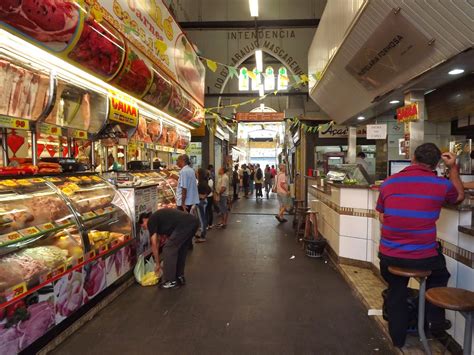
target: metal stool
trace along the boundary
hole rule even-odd
[[[431,270],[420,270],[401,268],[402,267],[389,266],[388,268],[389,272],[395,275],[409,278],[411,277],[416,279],[420,284],[419,294],[418,311],[418,331],[425,353],[431,355],[431,351],[428,343],[424,329],[425,317],[425,299],[426,281],[427,277],[431,275]]]
[[[474,292],[458,288],[438,287],[427,290],[426,297],[429,302],[436,306],[446,309],[460,312],[465,317],[465,326],[463,346],[463,354],[467,355],[471,354],[472,340],[472,334],[474,307]]]

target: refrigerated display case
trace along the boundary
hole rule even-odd
[[[56,334],[61,323],[71,317],[77,317],[81,308],[119,280],[133,267],[136,255],[134,251],[134,228],[126,201],[115,188],[97,175],[85,174],[81,175],[0,180],[0,354],[15,354],[21,351],[33,351],[35,341]]]

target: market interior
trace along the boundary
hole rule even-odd
[[[387,0],[164,0],[160,1],[100,0],[42,0],[0,3],[0,353],[81,354],[88,343],[92,353],[249,354],[365,354],[474,353],[472,317],[474,310],[474,159],[472,143],[474,136],[474,7],[469,0],[450,2]],[[434,329],[417,303],[425,301],[422,278],[408,278],[410,320],[405,345],[395,344],[388,308],[388,283],[381,266],[388,225],[382,210],[384,181],[412,166],[415,149],[425,143],[435,143],[441,153],[454,153],[455,167],[443,161],[431,169],[449,187],[457,170],[464,198],[455,205],[439,204],[432,238],[449,273],[444,329]],[[200,221],[187,255],[186,280],[167,280],[157,271],[155,245],[146,221],[157,211],[186,209]],[[162,235],[157,248],[169,248],[171,237]],[[167,290],[162,286],[180,281],[179,289]],[[423,197],[425,186],[415,196],[433,201],[440,197]],[[186,181],[187,165],[194,170]],[[411,209],[410,219],[421,212]]]

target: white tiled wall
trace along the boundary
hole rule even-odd
[[[365,239],[354,238],[348,237],[340,236],[340,256],[343,257],[363,261],[367,261],[367,245],[368,241]]]
[[[339,231],[341,235],[346,236],[364,239],[368,239],[368,218],[364,217],[344,215],[340,215],[340,229]]]
[[[343,207],[357,208],[366,209],[368,208],[368,204],[369,190],[367,189],[359,189],[343,188],[339,190],[341,194],[340,206]]]

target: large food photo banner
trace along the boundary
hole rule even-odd
[[[198,126],[202,120],[200,112],[204,102],[204,90],[205,68],[195,50],[181,30],[162,1],[158,0],[104,0],[100,1],[92,0],[33,0],[15,1],[0,1],[0,27],[48,51],[136,97],[141,99],[174,116],[182,118],[186,122]]]

